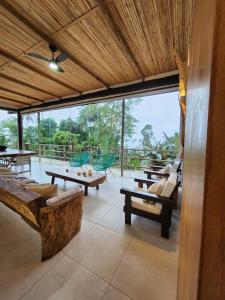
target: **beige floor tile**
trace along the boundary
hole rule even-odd
[[[104,300],[128,300],[132,299],[127,296],[121,293],[121,292],[114,288],[110,286],[109,286],[107,290],[103,299]]]
[[[132,224],[130,225],[125,224],[124,215],[123,209],[118,207],[112,207],[110,211],[102,218],[97,222],[100,225],[105,227],[109,229],[125,235],[131,236],[135,238],[149,243],[169,252],[173,253],[178,256],[179,244],[178,246],[179,231],[178,229],[179,225],[175,216],[173,219],[173,223],[170,230],[170,239],[161,238],[161,225],[158,223],[138,216],[132,215]]]
[[[74,246],[77,242],[79,240],[85,236],[95,225],[96,227],[95,223],[89,221],[83,218],[82,219],[81,228],[80,230],[73,238],[69,243],[69,244],[65,246],[61,251],[65,253]]]
[[[104,202],[100,200],[95,198],[90,198],[92,199],[85,198],[83,209],[84,213],[83,214],[85,218],[93,222],[96,222],[101,218],[110,210],[112,206],[107,204]]]
[[[93,230],[89,231],[89,233],[82,239],[77,242],[70,250],[65,253],[73,259],[79,262],[84,266],[108,282],[110,282],[115,271],[130,241],[130,239],[121,235],[100,227],[96,226]]]
[[[0,260],[0,300],[17,300],[21,296],[29,289],[47,272],[52,268],[61,257],[61,254],[58,254],[52,258],[45,262],[41,262],[41,251],[40,242],[32,240],[24,243],[10,252],[1,259]]]
[[[175,300],[176,298],[177,263],[177,257],[155,247],[139,241],[133,240],[130,244],[112,280],[111,285],[117,288],[132,298],[136,300]]]
[[[133,214],[132,219],[132,225],[131,225],[134,229],[133,233],[133,237],[137,239],[145,242],[151,245],[155,246],[172,254],[178,256],[179,252],[179,225],[177,222],[176,218],[172,218],[172,224],[170,228],[170,237],[171,238],[167,239],[161,237],[161,224],[152,220],[149,220],[142,217],[134,216]]]
[[[106,215],[97,222],[98,224],[103,226],[111,230],[115,231],[124,235],[133,236],[134,227],[129,225],[125,224],[123,208],[117,207],[112,207],[106,214]]]
[[[3,214],[0,210],[0,227],[5,226],[13,222],[14,220],[8,215]]]
[[[24,235],[20,227],[17,222],[14,221],[14,222],[0,227],[0,257],[1,257],[22,244],[25,241],[30,238],[25,234]]]
[[[101,300],[107,288],[107,283],[96,276],[81,266],[77,263],[66,257],[65,257],[45,276],[27,293],[20,299],[27,300],[43,300],[47,299],[62,300]]]

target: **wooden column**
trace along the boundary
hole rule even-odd
[[[121,152],[120,150],[121,156],[121,175],[123,178],[124,174],[124,143],[125,127],[125,99],[123,99],[122,102],[122,114],[121,135]]]
[[[180,249],[178,279],[178,287],[177,300],[220,300],[225,299],[225,185],[225,106],[225,38],[224,30],[225,26],[225,1],[219,0],[196,0],[194,14],[193,30],[189,55],[189,63],[187,91],[186,123],[185,134],[184,165],[184,172],[181,226]]]
[[[38,154],[39,162],[41,162],[41,139],[40,124],[40,112],[37,112],[37,118],[38,134]]]
[[[185,133],[185,117],[186,103],[187,83],[187,63],[186,61],[182,61],[181,57],[176,48],[175,50],[175,47],[172,51],[172,56],[173,56],[178,68],[179,72],[179,99],[178,99],[181,111],[180,125],[180,129],[179,134],[180,132],[179,143],[179,155],[178,155],[182,160],[183,158],[184,145]]]
[[[20,112],[18,112],[17,115],[18,132],[18,146],[21,151],[23,148],[23,129],[22,118],[22,114],[21,116]]]

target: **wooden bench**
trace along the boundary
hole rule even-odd
[[[135,180],[139,184],[139,189],[132,189],[124,188],[120,189],[120,193],[125,195],[125,203],[124,207],[125,219],[125,223],[131,225],[131,214],[137,215],[161,223],[161,237],[169,239],[169,231],[172,221],[172,212],[175,202],[174,200],[177,196],[177,192],[180,184],[179,180],[174,187],[170,197],[157,196],[141,189],[145,183],[148,188],[151,184],[155,183],[155,181],[136,179]],[[153,204],[144,205],[143,200],[149,201]],[[134,205],[133,197],[139,200],[135,206]],[[156,205],[159,204],[160,208]]]
[[[65,192],[58,196],[51,198],[52,204],[47,206],[45,202],[41,196],[26,189],[25,188],[16,186],[8,180],[0,178],[0,201],[8,207],[17,213],[34,229],[40,233],[42,245],[42,256],[41,260],[43,261],[53,256],[58,252],[79,232],[81,224],[82,214],[83,192],[79,189]]]

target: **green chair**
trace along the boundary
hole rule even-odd
[[[113,153],[110,153],[106,154],[98,155],[98,158],[93,160],[92,162],[92,166],[95,171],[105,171],[106,176],[107,176],[106,172],[108,168],[113,175],[111,168],[115,160],[115,154]]]
[[[77,153],[73,154],[73,155],[69,161],[69,165],[72,167],[81,167],[82,169],[82,166],[87,164],[89,160],[89,153],[87,152],[83,152],[81,153]]]

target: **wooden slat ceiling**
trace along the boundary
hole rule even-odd
[[[128,83],[138,80],[145,80],[152,76],[169,72],[178,69],[171,54],[171,49],[176,48],[182,60],[186,60],[194,4],[194,0],[66,0],[0,0],[0,105],[19,109],[28,106],[37,105],[45,101],[53,99],[60,99],[70,96],[78,96],[85,92],[94,90],[111,88],[115,85]],[[64,69],[66,73],[56,73],[49,70],[45,62],[26,56],[26,52],[35,52],[47,56],[51,56],[48,47],[49,42],[54,43],[61,50],[65,51],[70,58],[60,64]]]

